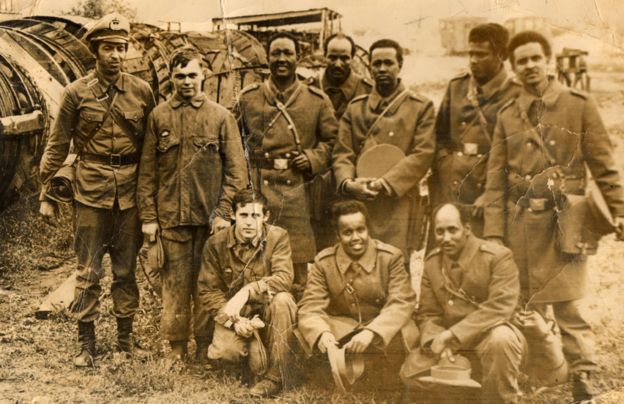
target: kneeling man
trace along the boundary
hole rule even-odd
[[[315,258],[302,299],[299,303],[298,320],[298,329],[305,343],[313,350],[317,348],[321,353],[326,353],[333,346],[344,348],[347,353],[367,353],[366,357],[377,361],[386,356],[399,355],[402,362],[405,351],[417,343],[418,331],[411,319],[416,303],[416,298],[405,269],[403,255],[399,249],[369,237],[368,230],[368,213],[364,204],[358,201],[345,201],[336,203],[333,208],[334,224],[339,243],[322,251]],[[406,346],[401,342],[401,331]],[[396,373],[391,378],[396,379]]]
[[[459,351],[472,351],[481,362],[484,402],[518,402],[518,387],[517,380],[525,343],[521,332],[509,323],[518,303],[519,293],[519,282],[518,271],[509,249],[498,244],[479,239],[470,232],[469,216],[460,213],[459,205],[449,203],[441,206],[434,214],[434,230],[438,247],[431,252],[426,259],[421,288],[420,304],[416,319],[421,330],[420,351],[413,352],[403,366],[401,377],[409,384],[418,385],[417,378],[422,375],[413,372],[423,361],[423,355],[438,356],[453,362],[453,354]]]
[[[296,304],[290,293],[294,276],[288,232],[280,227],[268,225],[267,199],[258,191],[243,190],[236,193],[232,200],[232,209],[235,222],[233,226],[216,234],[208,240],[204,248],[198,283],[198,293],[202,306],[207,308],[214,317],[217,324],[214,340],[209,352],[216,349],[217,339],[231,343],[252,338],[257,320],[252,318],[258,316],[265,326],[257,330],[263,345],[266,349],[268,366],[261,375],[261,379],[251,390],[252,395],[269,397],[281,392],[285,375],[289,372],[288,359],[291,351],[287,345],[296,316]],[[229,333],[229,337],[218,338],[217,331]]]

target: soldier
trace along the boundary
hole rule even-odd
[[[237,190],[246,187],[248,179],[240,135],[233,115],[223,107],[207,99],[202,90],[204,75],[202,56],[195,47],[185,47],[172,54],[169,65],[174,94],[164,103],[155,108],[148,120],[141,161],[138,188],[138,197],[143,234],[153,243],[158,231],[162,239],[166,262],[162,274],[162,298],[163,308],[160,331],[163,338],[169,341],[172,349],[168,357],[173,360],[185,358],[192,319],[196,348],[196,360],[205,360],[211,335],[210,316],[197,299],[196,286],[202,250],[208,235],[229,226],[231,198]]]
[[[299,53],[299,44],[296,38],[286,32],[278,32],[269,41],[267,50],[271,75],[265,82],[251,85],[242,91],[238,105],[241,129],[249,153],[253,186],[267,196],[269,209],[272,213],[272,223],[286,229],[290,235],[292,244],[298,247],[293,252],[293,260],[295,267],[295,284],[304,285],[307,265],[315,256],[315,240],[310,219],[310,201],[306,184],[329,166],[331,150],[337,131],[337,123],[330,101],[322,91],[297,80],[295,70]]]
[[[131,353],[133,348],[132,331],[133,318],[139,306],[139,294],[135,279],[136,256],[141,242],[140,224],[136,204],[137,171],[146,118],[156,103],[148,83],[122,71],[122,66],[127,50],[130,26],[127,19],[117,14],[110,14],[97,21],[84,37],[96,59],[96,70],[66,87],[55,125],[50,135],[40,166],[40,175],[44,186],[40,212],[46,218],[55,217],[57,205],[43,196],[50,181],[65,160],[72,142],[78,157],[75,176],[75,249],[78,261],[76,290],[71,310],[78,322],[78,330],[81,353],[74,358],[74,364],[80,367],[93,365],[95,353],[95,331],[94,322],[98,316],[100,288],[99,281],[104,274],[102,259],[105,252],[110,253],[113,277],[111,292],[113,300],[113,313],[117,320],[118,339],[117,346],[123,352]]]
[[[575,401],[591,399],[595,392],[591,382],[591,373],[597,370],[591,327],[579,310],[579,299],[584,296],[587,282],[587,260],[583,254],[564,252],[560,249],[562,238],[569,236],[561,227],[560,219],[567,211],[568,201],[585,196],[586,167],[590,170],[615,220],[616,231],[621,238],[624,232],[624,202],[619,176],[614,164],[611,144],[595,103],[587,94],[563,86],[547,74],[551,51],[549,42],[539,33],[528,31],[517,34],[510,40],[509,51],[513,68],[523,87],[520,97],[506,104],[500,111],[494,135],[487,173],[487,200],[492,202],[486,206],[484,236],[505,242],[512,250],[519,269],[524,302],[544,309],[546,304],[551,304],[563,338],[563,348],[573,376],[573,394]]]
[[[313,78],[310,83],[322,89],[332,102],[337,119],[340,120],[347,106],[352,99],[358,96],[370,93],[372,85],[368,78],[362,77],[352,70],[351,65],[356,49],[355,44],[352,38],[342,33],[336,33],[328,37],[325,41],[324,48],[328,67],[321,73],[320,78]],[[330,221],[326,220],[331,214],[331,206],[335,199],[335,181],[330,169],[321,177],[322,181],[316,182],[312,188],[312,208],[313,223],[317,245],[319,251],[335,243],[334,232]]]
[[[368,226],[373,237],[399,248],[408,260],[410,252],[416,248],[420,235],[416,212],[420,203],[418,184],[430,167],[435,147],[435,138],[433,133],[434,109],[431,101],[406,88],[399,77],[403,59],[401,46],[393,40],[383,39],[373,43],[370,49],[371,73],[375,81],[375,87],[370,95],[362,95],[351,102],[341,120],[338,139],[333,152],[333,168],[339,192],[345,195],[364,200],[370,214]],[[388,144],[396,146],[404,156],[384,174],[375,178],[362,177],[356,173],[356,163],[363,153],[379,144]],[[385,155],[380,155],[377,160],[384,160]]]
[[[507,43],[509,38],[507,30],[499,24],[490,23],[478,25],[469,32],[469,71],[451,80],[437,115],[435,128],[436,138],[436,154],[431,181],[432,189],[432,205],[437,206],[446,202],[459,202],[467,210],[472,212],[471,231],[479,237],[483,229],[483,213],[486,166],[497,112],[508,101],[518,95],[521,86],[509,77],[504,67],[504,62],[507,58]]]
[[[265,324],[261,331],[263,345],[268,347],[268,366],[259,382],[252,387],[250,393],[255,396],[270,397],[280,392],[284,385],[284,379],[288,377],[291,351],[288,344],[296,317],[296,304],[290,292],[294,276],[291,258],[291,250],[288,233],[280,227],[268,225],[269,215],[266,198],[258,191],[244,190],[238,192],[232,199],[234,226],[211,237],[204,247],[198,283],[198,293],[202,307],[213,315],[217,323],[227,328],[228,338],[221,338],[219,342],[233,343],[238,337],[248,339],[252,332],[250,318],[258,314]],[[211,346],[210,350],[218,348]]]
[[[298,312],[298,328],[307,352],[317,350],[325,354],[330,346],[339,346],[352,353],[366,353],[375,362],[374,369],[384,365],[384,358],[393,360],[399,366],[407,350],[417,344],[418,332],[411,319],[416,302],[416,298],[405,269],[402,253],[396,248],[370,237],[368,230],[368,211],[362,202],[350,200],[336,203],[333,209],[333,224],[339,240],[337,244],[322,251],[315,258]],[[401,335],[409,346],[403,346]],[[397,379],[395,374],[385,380]]]
[[[474,351],[481,364],[483,378],[484,402],[518,402],[518,385],[517,380],[525,343],[522,333],[509,322],[516,308],[520,292],[519,288],[518,271],[509,249],[491,242],[487,242],[476,237],[470,232],[470,212],[460,212],[461,205],[453,203],[443,205],[434,212],[434,229],[437,246],[426,258],[421,288],[420,305],[416,319],[421,331],[420,350],[411,354],[402,370],[402,378],[417,385],[417,375],[410,372],[410,368],[419,368],[424,355],[433,355],[452,361],[453,354],[458,351]]]

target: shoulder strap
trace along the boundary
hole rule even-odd
[[[373,129],[374,129],[381,119],[383,117],[389,112],[389,110],[401,102],[409,94],[409,90],[405,89],[404,91],[400,93],[397,97],[388,104],[384,110],[380,113],[372,124],[369,128],[366,133],[365,138],[372,138],[371,134]],[[374,140],[373,138],[373,142],[376,143]]]
[[[277,114],[275,115],[266,128],[264,135],[270,129],[279,117],[282,114],[287,121],[289,130],[292,132],[295,143],[297,150],[301,153],[302,151],[299,133],[295,124],[291,116],[288,112],[287,108],[294,102],[301,91],[302,87],[300,82],[298,86],[293,93],[286,102],[285,105],[278,101],[276,102],[276,106],[278,110]],[[265,81],[264,83],[270,91],[270,89],[268,86],[268,81]]]
[[[111,115],[118,93],[117,91],[113,91],[112,97],[109,96],[108,93],[105,93],[105,97],[98,96],[96,92],[93,90],[93,86],[90,86],[91,89],[94,95],[99,102],[104,102],[109,99],[108,105],[104,115],[102,121],[96,125],[92,131],[87,137],[83,146],[82,149],[84,149],[87,145],[99,131],[102,127],[107,118]],[[80,155],[83,150],[76,150],[76,154]]]

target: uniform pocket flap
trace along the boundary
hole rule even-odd
[[[193,139],[193,144],[198,147],[201,148],[207,148],[212,146],[216,149],[218,149],[218,141],[215,139],[210,137],[200,136],[194,136]]]
[[[86,121],[93,122],[102,122],[104,119],[104,112],[96,111],[82,111],[80,114],[80,118]]]
[[[139,109],[137,110],[131,110],[123,111],[123,115],[126,119],[131,120],[139,120],[143,118],[144,116],[144,111]]]
[[[180,140],[178,136],[168,131],[163,131],[159,136],[158,141],[158,145],[157,149],[161,152],[165,152],[171,148],[171,147],[176,146],[180,144]]]

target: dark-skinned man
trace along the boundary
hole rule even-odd
[[[127,50],[130,26],[126,18],[117,14],[110,14],[97,21],[84,37],[96,59],[96,70],[66,87],[54,128],[50,135],[40,166],[40,173],[44,189],[61,166],[69,151],[71,141],[78,156],[75,177],[75,248],[78,264],[75,297],[70,310],[78,321],[78,330],[81,352],[73,361],[78,367],[93,366],[95,354],[95,321],[98,315],[100,289],[99,282],[104,275],[101,259],[106,251],[110,254],[113,278],[111,289],[113,313],[117,320],[118,339],[117,346],[122,352],[133,353],[133,319],[139,305],[139,294],[135,278],[136,257],[141,243],[140,223],[136,203],[136,192],[138,165],[146,118],[156,103],[148,83],[121,71]],[[55,203],[42,197],[40,213],[45,217],[53,217],[56,213]]]
[[[514,35],[509,44],[509,53],[513,69],[523,86],[521,94],[503,107],[499,113],[488,163],[484,236],[506,243],[512,251],[519,269],[523,304],[527,303],[530,309],[546,312],[546,305],[551,305],[562,336],[564,353],[568,362],[573,381],[573,396],[575,401],[590,400],[596,393],[590,375],[598,369],[594,348],[594,336],[590,325],[580,310],[579,299],[586,295],[587,277],[587,259],[583,250],[566,247],[565,239],[576,239],[574,246],[582,245],[581,225],[576,231],[564,226],[566,215],[575,213],[571,209],[573,201],[585,201],[588,168],[614,219],[615,229],[620,239],[624,232],[624,198],[610,140],[593,99],[586,94],[563,86],[547,74],[552,52],[548,40],[538,32],[526,31]],[[571,221],[583,223],[584,213]]]
[[[399,77],[403,61],[402,47],[393,40],[383,39],[372,44],[369,51],[371,60],[370,69],[376,86],[370,94],[357,97],[350,103],[340,122],[339,135],[333,153],[333,168],[339,192],[346,196],[364,200],[370,214],[369,231],[373,237],[399,248],[403,253],[407,262],[410,253],[415,249],[420,238],[420,227],[415,212],[419,205],[419,182],[430,168],[435,147],[434,126],[434,109],[431,101],[407,89]],[[382,176],[375,178],[357,176],[356,163],[363,153],[382,143],[396,146],[404,156]]]
[[[356,49],[355,43],[351,37],[341,33],[336,33],[329,36],[324,42],[324,51],[327,67],[321,71],[320,78],[315,77],[310,80],[311,85],[315,85],[325,92],[331,101],[338,121],[341,117],[352,99],[361,95],[369,94],[372,89],[372,84],[369,79],[359,76],[351,67]],[[330,169],[317,180],[312,189],[312,220],[318,251],[335,244],[335,236],[333,227],[327,219],[331,214],[331,206],[335,199],[335,180]]]
[[[507,44],[509,37],[507,30],[499,24],[489,23],[476,26],[469,33],[469,71],[456,77],[450,81],[436,118],[436,153],[433,169],[433,175],[429,182],[431,186],[432,205],[436,206],[446,202],[458,202],[473,214],[471,229],[474,235],[481,236],[483,225],[483,212],[486,168],[496,116],[501,107],[519,93],[520,85],[508,76],[503,63],[507,58]]]
[[[240,136],[234,116],[223,107],[207,99],[201,88],[205,77],[201,53],[193,47],[184,47],[173,53],[169,64],[174,93],[168,100],[155,108],[148,120],[141,161],[138,188],[138,198],[143,234],[151,241],[155,241],[156,233],[161,237],[165,256],[165,263],[162,273],[162,312],[160,330],[162,337],[170,343],[172,349],[167,357],[171,360],[185,360],[192,323],[196,347],[196,360],[205,362],[211,335],[211,315],[199,302],[196,290],[197,280],[204,243],[210,234],[230,226],[231,200],[236,191],[246,187],[248,182],[247,170]]]
[[[337,130],[337,123],[331,103],[323,92],[298,80],[295,73],[299,51],[299,44],[296,38],[284,31],[274,35],[269,41],[267,48],[270,76],[265,82],[252,85],[242,90],[238,105],[238,111],[241,130],[250,159],[252,185],[266,196],[272,216],[271,223],[287,229],[294,249],[292,257],[295,269],[295,283],[301,287],[305,284],[308,262],[312,261],[316,252],[315,239],[311,223],[310,202],[308,184],[313,178],[326,170],[330,163],[331,153]]]
[[[476,354],[482,369],[483,401],[495,403],[516,403],[519,399],[517,381],[525,343],[522,333],[509,322],[517,306],[520,293],[518,271],[510,250],[496,243],[479,239],[472,234],[470,228],[470,212],[460,212],[461,204],[443,204],[434,213],[433,224],[437,247],[430,252],[426,258],[421,287],[420,305],[416,317],[421,333],[421,350],[411,353],[402,370],[402,377],[409,385],[411,380],[417,387],[419,374],[411,374],[410,369],[418,369],[423,362],[423,355],[431,355],[453,361],[453,355],[459,351],[470,351]]]

